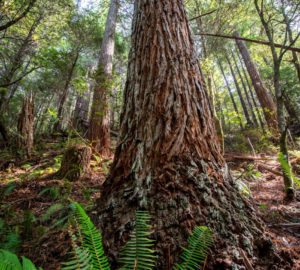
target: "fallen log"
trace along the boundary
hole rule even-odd
[[[252,156],[232,155],[225,154],[225,157],[226,161],[235,159],[246,160],[272,160],[274,159],[264,157],[260,157],[256,156],[257,157]]]
[[[276,170],[275,170],[272,168],[264,164],[260,163],[258,165],[258,170],[266,170],[278,176],[284,177],[282,176],[284,175],[280,172]]]

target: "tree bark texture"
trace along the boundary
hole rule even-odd
[[[110,123],[110,112],[108,104],[111,80],[113,60],[115,40],[114,41],[117,17],[120,4],[118,0],[112,0],[110,6],[107,18],[106,26],[102,43],[97,76],[96,86],[94,90],[94,96],[93,100],[91,120],[88,133],[88,138],[97,152],[104,156],[108,156],[111,154]]]
[[[98,204],[99,226],[103,234],[103,242],[108,255],[112,261],[112,269],[118,269],[117,259],[121,245],[126,241],[133,227],[133,220],[137,209],[149,209],[153,218],[154,235],[158,257],[156,269],[171,269],[171,265],[177,260],[181,245],[186,245],[188,236],[196,225],[206,225],[212,228],[215,233],[215,242],[214,255],[207,269],[229,269],[243,262],[233,258],[240,257],[239,247],[245,250],[249,257],[258,256],[255,269],[263,269],[258,265],[273,264],[274,253],[270,249],[272,244],[263,237],[263,228],[252,207],[239,193],[228,171],[220,149],[202,74],[194,47],[183,1],[177,0],[153,1],[136,0],[132,31],[132,40],[124,98],[119,141],[109,176],[103,186]],[[258,254],[264,246],[266,254]]]
[[[240,40],[236,40],[236,43],[239,49],[251,79],[259,101],[263,109],[263,110],[268,126],[276,130],[277,128],[276,106],[272,98],[265,87],[265,86],[255,65],[252,60],[249,52],[244,42]],[[240,37],[238,31],[234,32],[234,36],[239,37]]]
[[[19,149],[23,149],[24,150],[27,157],[31,157],[32,151],[33,151],[34,139],[34,104],[30,97],[29,96],[25,96],[23,102],[23,106],[21,112],[19,116],[18,123],[17,128],[18,126],[18,131],[20,136],[17,137],[17,145]]]
[[[59,171],[55,174],[56,177],[61,178],[65,178],[69,180],[70,181],[75,181],[79,180],[83,177],[85,173],[88,173],[90,169],[91,149],[88,147],[84,145],[76,145],[69,147],[65,152],[61,163],[61,167]]]

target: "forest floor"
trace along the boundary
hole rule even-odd
[[[36,265],[41,266],[46,270],[60,269],[62,262],[68,261],[71,248],[70,238],[67,231],[68,223],[68,206],[71,200],[78,202],[93,216],[94,203],[100,196],[99,190],[108,172],[112,160],[102,160],[96,155],[91,163],[91,172],[80,181],[72,182],[65,180],[59,180],[51,176],[59,169],[65,142],[58,140],[54,141],[45,139],[40,145],[32,159],[23,160],[12,158],[9,152],[3,152],[0,156],[0,248],[6,248],[30,258]],[[268,228],[267,233],[276,246],[291,252],[295,265],[294,269],[300,269],[300,233],[299,229],[300,217],[300,192],[297,190],[297,199],[292,202],[287,202],[284,197],[282,176],[275,174],[281,171],[275,154],[265,155],[254,160],[248,159],[249,155],[241,157],[236,154],[227,154],[227,160],[233,176],[242,193],[252,201],[259,215],[265,222]],[[300,157],[292,161],[300,164]]]

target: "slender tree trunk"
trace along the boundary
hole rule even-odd
[[[62,114],[64,105],[67,98],[70,82],[71,82],[76,65],[79,57],[80,51],[79,47],[78,49],[77,47],[74,60],[68,74],[62,94],[60,98],[59,107],[58,105],[57,121],[54,126],[54,131],[59,131],[61,128],[62,118]]]
[[[234,97],[231,90],[229,83],[226,76],[222,65],[220,61],[218,59],[218,63],[223,76],[225,82],[231,99],[234,109],[236,113],[240,120],[239,125],[240,123],[240,128],[243,129],[242,120],[239,113],[237,105],[234,99]]]
[[[277,112],[278,126],[280,134],[280,150],[287,164],[290,166],[286,138],[287,140],[287,129],[288,129],[285,118],[284,107],[284,99],[281,87],[280,86],[280,66],[283,55],[281,50],[279,55],[277,54],[274,42],[273,35],[271,32],[268,22],[265,20],[263,11],[259,9],[258,0],[254,0],[254,3],[262,24],[265,30],[267,36],[269,40],[273,60],[274,72],[274,78],[273,76],[274,83],[275,93],[277,105]],[[289,171],[291,167],[287,168],[282,164],[282,169],[286,194],[288,199],[294,199],[295,195],[294,182]]]
[[[102,43],[99,64],[97,75],[98,75],[95,89],[94,90],[94,94],[91,120],[88,133],[88,138],[98,153],[102,154],[104,156],[108,156],[111,154],[110,125],[110,112],[108,103],[111,80],[112,69],[114,50],[114,41],[116,24],[119,7],[120,5],[119,0],[111,0],[110,8],[108,13],[105,31]]]
[[[244,263],[232,254],[240,254],[239,248],[245,250],[249,257],[256,256],[254,268],[259,269],[261,261],[265,260],[270,267],[274,264],[274,251],[271,243],[264,238],[261,224],[252,207],[239,193],[229,173],[221,153],[202,74],[194,48],[189,25],[182,0],[148,1],[136,0],[132,31],[131,51],[129,56],[127,81],[125,90],[119,142],[109,176],[103,186],[98,204],[99,224],[103,233],[103,243],[112,261],[112,269],[118,269],[117,259],[121,245],[126,241],[133,228],[133,219],[137,209],[147,209],[152,213],[157,261],[156,269],[165,270],[178,259],[181,245],[185,245],[189,234],[196,225],[207,225],[215,232],[215,249],[206,269],[229,269],[228,263],[237,269]],[[264,253],[259,253],[264,248]]]
[[[226,59],[230,68],[231,73],[237,90],[244,113],[247,123],[248,127],[252,127],[253,125],[252,120],[251,122],[250,118],[245,102],[240,88],[234,72],[233,68],[229,59],[227,55],[226,58]]]
[[[299,124],[300,122],[300,118],[299,120],[298,114],[293,105],[290,98],[287,94],[283,92],[284,104],[289,116],[289,122],[292,124]]]
[[[258,123],[254,112],[253,107],[251,103],[249,94],[247,89],[243,78],[239,68],[233,52],[232,51],[232,55],[233,59],[236,69],[237,72],[241,82],[242,86],[243,87],[246,98],[248,105],[248,107],[252,115],[253,122],[255,127],[258,127]]]
[[[276,107],[274,102],[272,98],[267,91],[256,67],[252,60],[249,52],[244,42],[240,40],[236,40],[236,43],[238,47],[243,59],[255,90],[259,101],[264,113],[268,126],[276,130],[277,128]],[[234,36],[239,37],[240,37],[240,34],[236,31],[235,33],[234,31]]]
[[[19,149],[23,149],[24,150],[27,157],[31,157],[32,151],[33,151],[34,125],[34,104],[30,97],[26,96],[24,98],[23,105],[18,121],[18,130],[20,134],[20,135],[17,139],[17,144]]]
[[[291,44],[293,41],[293,35],[290,23],[291,23],[285,12],[285,9],[282,9],[285,23],[286,25],[286,29],[288,36],[288,38]],[[299,82],[300,84],[300,65],[297,54],[295,51],[292,51],[293,64],[294,64],[297,74]]]
[[[37,19],[32,25],[25,39],[22,43],[20,47],[17,52],[12,59],[11,64],[10,62],[9,67],[10,68],[5,71],[3,76],[0,81],[0,85],[10,84],[12,82],[15,75],[18,70],[22,65],[24,60],[25,55],[26,57],[28,47],[30,44],[31,39],[36,29],[42,20],[44,15],[40,15]],[[5,120],[3,115],[8,107],[8,102],[10,94],[9,88],[8,86],[5,90],[3,89],[0,90],[0,131],[4,140],[8,142],[8,135]]]
[[[264,127],[265,125],[262,118],[259,110],[259,106],[256,100],[250,83],[248,79],[247,73],[243,65],[243,62],[239,54],[237,54],[240,61],[240,62],[242,69],[244,77],[246,81],[253,104],[254,104],[258,119],[259,119],[259,122],[263,131],[266,129]]]

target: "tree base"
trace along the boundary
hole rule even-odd
[[[55,177],[57,177],[61,179],[64,178],[68,179],[70,181],[75,181],[80,179],[85,173],[89,172],[90,168],[91,150],[89,147],[81,145],[74,145],[67,149],[63,157],[60,170],[55,174]]]

